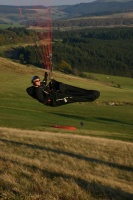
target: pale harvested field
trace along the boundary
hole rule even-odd
[[[109,15],[97,16],[82,17],[77,18],[73,18],[70,20],[76,20],[74,21],[82,19],[84,20],[85,19],[99,19],[114,18],[122,18],[120,17],[125,18],[133,18],[133,12],[129,12],[127,13],[121,13]],[[66,21],[70,21],[68,20],[70,19],[66,20]]]
[[[39,200],[43,199],[50,200],[86,200],[97,199],[114,200],[118,199],[120,200],[133,199],[133,143],[98,138],[94,138],[89,136],[83,136],[67,133],[57,133],[7,128],[0,127],[0,199],[26,199]]]

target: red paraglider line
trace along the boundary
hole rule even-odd
[[[44,62],[44,68],[51,71],[52,65],[51,67],[52,63],[52,57],[50,56],[52,52],[50,51],[52,50],[51,45],[52,42],[50,41],[52,40],[51,35],[51,22],[52,18],[51,14],[52,14],[50,9],[52,8],[49,9],[49,7],[45,8],[44,7],[43,17],[45,17],[45,18],[42,22],[42,19],[38,17],[36,10],[37,10],[37,9],[36,5],[34,8],[35,12],[35,16],[38,28],[39,26],[41,30],[42,29],[45,29],[46,33],[45,34],[40,31],[40,39],[43,41],[44,40],[48,42],[46,44],[42,43],[42,55]]]
[[[44,64],[43,68],[50,70],[48,71],[52,71],[52,5],[46,6],[48,7],[43,7],[39,12],[39,10],[37,9],[41,9],[36,7],[38,6],[36,5],[42,5],[47,2],[47,3],[51,3],[51,1],[49,0],[38,1],[36,0],[31,0],[32,9],[34,13],[33,21],[31,18],[30,20],[30,15],[29,13],[30,9],[25,9],[26,14],[31,27],[33,27],[34,33],[35,41],[32,41],[36,43],[35,48],[35,50],[38,57],[39,59],[40,55]],[[23,11],[24,7],[23,8],[19,5],[18,1],[20,0],[16,0],[18,7],[19,13],[25,23],[24,15]],[[41,11],[42,12],[40,15],[40,11]],[[38,36],[39,34],[39,38],[38,40]],[[26,7],[26,2],[25,5]],[[38,31],[37,29],[38,27]]]
[[[25,11],[27,18],[30,24],[29,16],[28,9],[29,8],[26,8],[24,9],[24,6],[22,7],[19,5],[18,0],[16,0],[16,3],[21,17],[23,21],[23,23],[25,26],[26,28],[27,24],[25,22],[23,11],[24,10]],[[37,42],[37,38],[38,38],[36,33],[34,30],[34,34],[33,41],[35,45],[36,43],[36,47],[34,46],[35,47],[35,51],[37,55],[37,56],[39,60],[41,55],[42,59],[43,59],[42,53],[41,53],[39,48],[38,47]],[[31,23],[30,25],[34,27],[34,24]],[[24,2],[23,0],[24,5],[26,6]],[[38,49],[36,49],[37,46]]]
[[[34,38],[32,39],[36,39],[32,41],[35,43],[35,51],[38,57],[38,59],[39,59],[41,55],[42,59],[43,59],[42,53],[39,47],[38,48],[37,40],[38,42],[38,37],[36,31],[34,29],[34,28],[33,29],[34,34]],[[30,22],[28,14],[28,10],[26,9],[27,16],[28,18],[29,23]],[[35,26],[32,21],[30,25],[33,27],[34,27],[35,27]]]
[[[41,55],[43,62],[44,64],[45,62],[44,56],[45,52],[44,45],[40,43],[39,47],[39,51]],[[33,6],[34,10],[34,16],[36,20],[36,27],[39,27],[37,28],[41,27],[41,25],[38,18],[37,13],[36,9],[37,11],[37,7],[35,6]],[[43,38],[41,38],[41,34],[42,33],[38,34],[40,37],[39,39],[43,40]],[[36,39],[38,40],[38,36]],[[41,50],[40,48],[41,45]],[[34,27],[35,29],[35,26]],[[44,67],[44,66],[43,65],[43,67]]]

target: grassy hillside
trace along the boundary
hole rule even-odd
[[[54,72],[54,77],[60,81],[80,87],[88,89],[95,89],[100,90],[101,94],[100,98],[96,101],[92,103],[77,103],[59,107],[55,108],[51,108],[39,103],[35,100],[30,97],[26,94],[25,90],[30,84],[31,77],[36,74],[43,78],[43,70],[39,69],[29,66],[24,66],[6,59],[0,58],[1,65],[0,68],[0,78],[3,86],[0,91],[1,98],[0,99],[0,126],[5,127],[12,127],[17,128],[37,130],[41,130],[60,131],[51,127],[53,125],[68,125],[77,127],[77,131],[75,133],[79,134],[113,138],[117,139],[126,140],[133,140],[132,131],[133,122],[132,124],[133,112],[132,113],[133,100],[133,84],[132,79],[128,78],[113,77],[109,77],[95,74],[89,79],[84,79],[76,77],[65,75],[60,73]],[[79,126],[82,121],[84,123],[84,127]],[[119,83],[120,87],[117,87]]]
[[[133,84],[132,79],[94,74],[86,74],[90,79],[83,79],[54,72],[55,79],[77,86],[86,88],[99,89],[101,93],[101,97],[94,103],[78,103],[55,108],[49,108],[39,103],[28,96],[24,89],[29,86],[31,77],[36,73],[43,79],[43,70],[35,68],[31,66],[24,66],[6,59],[0,57],[0,78],[2,85],[0,92],[0,180],[0,199],[19,200],[99,200],[126,200],[133,200],[133,142],[132,130],[133,124],[132,122],[133,116],[132,108],[133,104]],[[77,131],[72,131],[51,128],[52,124],[77,126]],[[121,88],[115,87],[116,82],[121,84]],[[80,122],[83,122],[84,126],[80,128]],[[120,140],[128,140],[126,141],[118,141]]]
[[[104,200],[102,199],[111,200],[133,200],[133,144],[131,143],[96,138],[66,134],[32,131],[23,130],[16,129],[0,128],[0,180],[0,197],[2,200],[6,199],[13,200],[11,199],[28,200],[77,200]]]

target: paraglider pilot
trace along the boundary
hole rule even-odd
[[[65,84],[61,82],[55,81],[57,80],[51,79],[51,80],[47,86],[45,82],[40,82],[40,78],[37,76],[33,76],[32,80],[31,81],[33,85],[32,86],[27,88],[26,90],[28,94],[32,97],[45,105],[54,107],[64,105],[71,103],[80,102],[90,102],[95,100],[100,96],[100,92],[96,90],[88,90]]]

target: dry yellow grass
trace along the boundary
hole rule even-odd
[[[133,144],[128,142],[124,142],[105,139],[82,136],[66,133],[56,133],[26,130],[3,128],[1,126],[0,131],[0,197],[2,200],[6,199],[10,199],[55,200],[86,200],[103,199],[107,200],[111,199],[115,200],[119,199],[120,200],[133,199]]]

